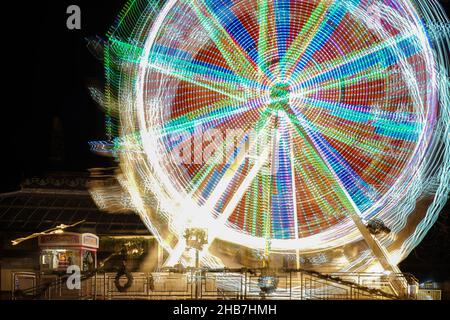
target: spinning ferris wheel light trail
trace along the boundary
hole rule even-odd
[[[207,228],[208,242],[201,251],[202,265],[212,267],[224,266],[237,246],[252,256],[263,249],[270,257],[294,255],[297,268],[301,257],[309,257],[315,268],[327,270],[371,270],[376,267],[393,272],[398,272],[397,265],[420,241],[436,219],[448,196],[450,167],[448,51],[450,35],[438,25],[448,25],[448,19],[435,1],[375,0],[181,0],[153,1],[135,0],[129,2],[109,34],[105,54],[107,88],[102,99],[107,115],[108,143],[93,143],[94,150],[110,149],[120,164],[121,173],[118,177],[124,194],[111,194],[95,188],[91,191],[98,202],[107,203],[109,198],[127,196],[127,206],[138,212],[145,224],[168,253],[167,265],[192,263],[186,253],[185,231],[194,228]],[[372,235],[366,226],[373,218],[382,221],[391,233]],[[425,213],[414,209],[416,203],[425,197],[430,200]]]

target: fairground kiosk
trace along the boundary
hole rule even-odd
[[[96,235],[88,233],[78,234],[80,233],[74,233],[64,232],[59,234],[53,234],[41,235],[38,240],[40,251],[40,268],[41,274],[51,274],[57,272],[65,272],[69,266],[74,265],[79,267],[82,272],[90,271],[95,269],[97,265],[97,251],[99,247],[99,239]]]

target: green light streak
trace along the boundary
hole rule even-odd
[[[198,18],[200,23],[207,32],[232,70],[238,75],[245,78],[250,74],[255,81],[259,80],[261,74],[250,61],[251,60],[247,53],[239,46],[234,41],[215,16],[206,6],[202,6],[198,4],[198,0],[182,0],[188,3],[194,11]],[[209,11],[209,17],[203,13],[201,8],[205,8],[205,11]]]

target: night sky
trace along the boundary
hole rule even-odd
[[[47,1],[17,1],[9,11],[15,12],[19,18],[14,24],[8,25],[12,32],[8,36],[8,57],[5,63],[8,70],[9,87],[6,94],[10,99],[2,108],[8,115],[6,137],[3,148],[6,152],[2,156],[7,163],[6,178],[2,182],[3,192],[16,188],[24,176],[42,175],[49,170],[81,171],[87,168],[104,164],[106,160],[91,153],[88,144],[90,140],[104,139],[104,115],[97,105],[91,100],[87,87],[92,81],[102,83],[104,70],[101,62],[95,59],[86,46],[88,37],[104,36],[127,0],[57,0]],[[61,121],[64,146],[63,160],[58,163],[49,160],[51,153],[52,128],[55,117]],[[66,26],[66,9],[71,3],[80,6],[82,13],[82,30],[68,30]]]
[[[4,54],[2,70],[3,86],[1,111],[2,129],[2,146],[1,157],[4,163],[0,185],[0,192],[16,191],[24,177],[44,174],[48,171],[81,171],[91,167],[109,165],[108,160],[92,154],[87,143],[92,140],[105,139],[104,131],[104,117],[102,112],[91,99],[87,90],[87,84],[95,80],[101,84],[103,77],[103,67],[100,61],[96,60],[86,48],[86,38],[98,35],[103,37],[127,0],[47,0],[43,1],[14,1],[6,5],[2,3],[2,50]],[[450,211],[448,203],[438,222],[427,236],[425,241],[401,265],[402,271],[410,271],[419,276],[420,280],[435,279],[449,279],[450,260],[449,229],[450,225],[448,217]],[[64,158],[57,163],[49,160],[51,147],[52,126],[55,118],[61,119],[64,147]],[[66,28],[66,8],[73,4],[79,5],[82,11],[82,29],[73,31]],[[448,1],[445,1],[448,11]]]

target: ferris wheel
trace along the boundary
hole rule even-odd
[[[448,84],[442,76],[441,42],[431,38],[423,22],[444,17],[432,15],[435,3],[396,0],[170,0],[166,1],[133,1],[128,4],[109,34],[109,45],[106,50],[108,127],[122,171],[121,181],[130,198],[130,204],[167,251],[169,265],[184,259],[186,243],[183,236],[188,228],[207,229],[208,243],[204,249],[203,263],[212,266],[219,264],[227,248],[239,247],[251,251],[264,250],[270,254],[305,256],[322,253],[329,265],[344,257],[349,270],[378,260],[384,269],[396,264],[410,252],[436,219],[449,182],[448,96],[442,96],[442,85]],[[434,181],[434,190],[426,209],[419,212],[413,208],[420,197],[431,188],[428,181]],[[371,221],[378,221],[391,231],[376,237],[368,226]],[[348,247],[359,248],[351,257],[345,252]]]

